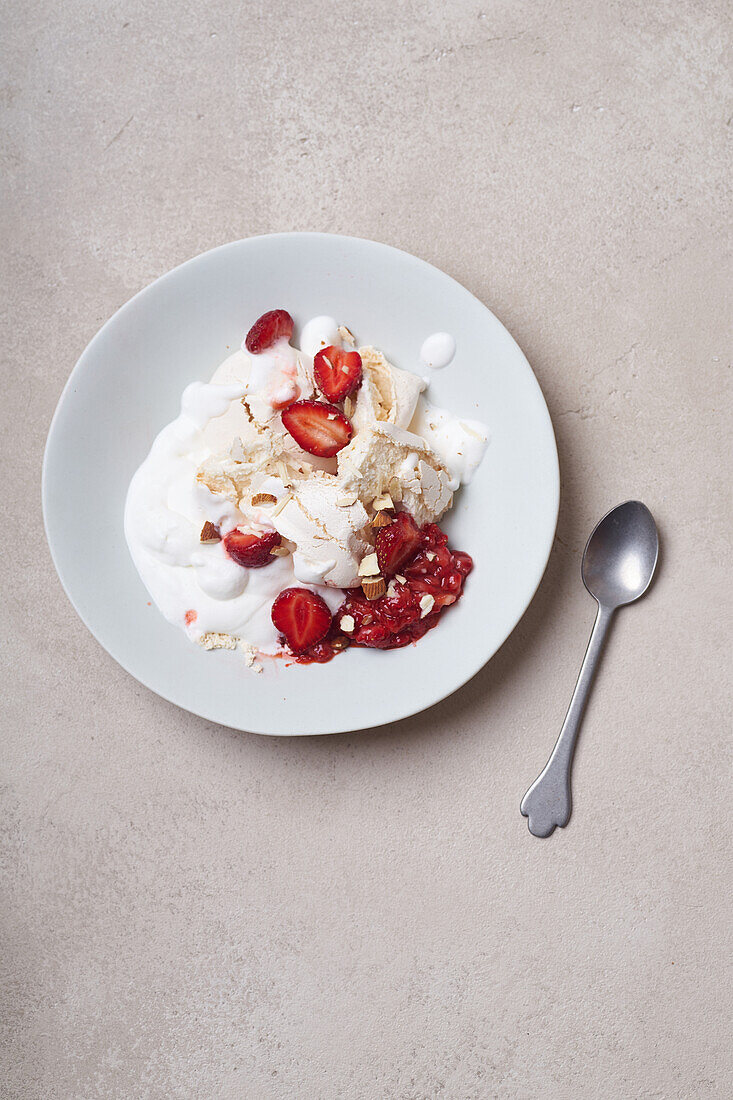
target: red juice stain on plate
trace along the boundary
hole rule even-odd
[[[186,625],[191,625],[196,622],[197,617],[197,613],[194,609],[190,609],[185,612],[185,621]]]

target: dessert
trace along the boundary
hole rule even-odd
[[[151,597],[164,616],[205,649],[241,649],[249,666],[259,670],[257,655],[290,656],[298,662],[325,661],[353,645],[390,650],[418,640],[460,596],[473,563],[466,553],[453,551],[438,525],[460,485],[469,481],[485,452],[489,434],[483,425],[432,406],[425,397],[426,381],[393,365],[372,345],[358,347],[351,331],[328,316],[316,317],[302,327],[299,348],[292,344],[294,321],[286,309],[273,309],[262,315],[248,331],[241,349],[224,360],[208,383],[194,382],[183,392],[180,416],[161,431],[130,484],[125,509],[125,533],[132,558]]]

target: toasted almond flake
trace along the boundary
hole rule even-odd
[[[348,638],[338,637],[330,642],[331,647],[335,650],[342,650],[348,646],[349,642]]]
[[[355,409],[355,404],[353,400],[350,396],[347,396],[344,401],[344,414],[349,420],[353,416]]]
[[[275,504],[277,501],[277,497],[273,494],[266,492],[257,492],[251,499],[251,505],[254,507],[267,504]]]
[[[379,575],[379,566],[376,552],[365,556],[359,564],[358,575],[365,577],[373,577]]]
[[[279,459],[275,464],[276,471],[278,476],[283,483],[284,487],[289,488],[293,486],[285,462]]]
[[[368,600],[374,600],[382,596],[386,590],[386,582],[382,576],[364,578],[362,582],[362,589],[365,595]]]
[[[433,596],[426,593],[420,598],[421,618],[423,618],[427,616],[433,608],[435,601]]]
[[[371,614],[367,613],[362,617],[362,621],[363,625],[368,625],[372,623],[374,618]]]
[[[337,418],[337,414],[333,413],[329,413],[327,418],[331,421],[335,420]]]
[[[272,510],[272,517],[278,516],[292,499],[292,495],[289,493],[285,493]]]
[[[203,543],[212,544],[221,541],[221,535],[218,528],[214,524],[209,521],[206,521],[201,529],[200,540]]]
[[[403,575],[397,574],[396,573],[395,578],[399,583],[403,584],[407,584],[407,580],[406,579]]]
[[[392,515],[391,517],[386,510],[377,512],[371,523],[372,528],[379,528],[387,526],[393,522]]]
[[[355,628],[355,619],[350,615],[343,615],[339,624],[341,630],[347,633],[352,633]]]
[[[269,552],[271,556],[280,557],[290,556],[290,551],[287,547],[283,546],[278,546],[273,548]]]
[[[394,580],[390,580],[389,584],[387,588],[387,595],[390,597],[395,597],[398,593],[398,589],[397,585]]]
[[[333,365],[330,360],[327,356],[323,355],[323,361],[328,365],[329,369],[333,369]]]
[[[394,507],[394,503],[391,497],[388,493],[384,493],[372,502],[372,508],[376,511],[391,509]]]
[[[357,498],[355,494],[347,494],[337,498],[335,503],[339,507],[348,507],[354,505],[356,502]]]
[[[350,331],[346,326],[342,325],[338,327],[338,332],[342,339],[348,343],[352,346],[355,346],[356,341],[353,335]]]
[[[427,551],[426,553],[426,557],[428,561],[432,561],[436,559],[436,555],[435,553],[431,551]]]

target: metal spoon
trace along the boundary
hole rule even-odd
[[[640,501],[627,501],[608,512],[597,525],[587,542],[582,559],[582,578],[586,588],[598,603],[598,612],[576,686],[562,729],[546,766],[525,794],[520,806],[521,813],[528,818],[529,832],[538,837],[548,837],[557,826],[564,827],[570,818],[571,810],[570,774],[575,744],[598,661],[614,614],[619,607],[637,600],[648,588],[656,567],[658,555],[658,534],[652,514]]]

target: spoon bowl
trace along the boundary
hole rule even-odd
[[[586,588],[603,607],[616,608],[635,601],[647,590],[655,571],[658,555],[658,535],[656,525],[649,509],[640,501],[627,501],[613,509],[602,518],[588,539],[582,561],[582,578]]]

